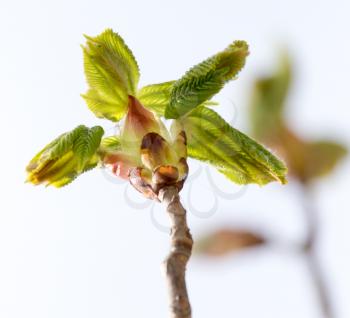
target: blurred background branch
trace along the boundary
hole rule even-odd
[[[301,137],[289,123],[288,119],[285,115],[285,108],[293,77],[292,63],[288,53],[284,51],[280,56],[276,69],[267,76],[256,78],[254,82],[250,100],[249,115],[252,131],[255,138],[277,152],[286,161],[289,171],[289,180],[298,186],[299,191],[297,199],[300,203],[306,232],[305,239],[297,247],[304,259],[318,299],[320,310],[323,318],[335,318],[335,311],[332,302],[332,296],[329,291],[327,277],[324,272],[322,264],[318,256],[316,248],[319,241],[320,228],[319,213],[316,208],[316,204],[313,192],[314,183],[321,181],[321,177],[331,174],[337,165],[347,153],[346,147],[340,142],[327,139],[311,140]],[[203,237],[195,249],[199,254],[216,257],[254,247],[265,247],[270,241],[254,231],[245,229],[223,228]],[[291,252],[295,250],[293,245],[288,244],[282,246]],[[289,186],[283,191],[289,191]],[[288,195],[293,195],[291,191]]]
[[[323,269],[318,257],[316,249],[317,247],[320,223],[318,217],[318,212],[315,207],[314,203],[314,199],[311,188],[303,185],[300,190],[300,200],[302,204],[302,208],[305,219],[305,223],[307,232],[304,247],[302,250],[309,272],[310,277],[314,285],[315,291],[318,297],[321,310],[325,318],[334,318],[335,316],[330,292],[328,287],[327,278],[324,274]]]

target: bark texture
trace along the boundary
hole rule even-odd
[[[192,252],[193,240],[187,225],[186,216],[186,211],[181,204],[177,188],[173,186],[163,188],[159,192],[159,199],[166,207],[166,209],[171,221],[171,246],[170,253],[163,264],[169,292],[170,304],[170,318],[191,318],[191,306],[189,300],[185,278],[186,267]]]

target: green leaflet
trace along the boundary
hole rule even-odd
[[[121,37],[110,29],[106,29],[103,33],[95,37],[85,36],[87,40],[86,46],[84,49],[89,56],[91,56],[95,63],[99,65],[117,81],[126,91],[130,95],[135,95],[140,75],[138,66],[134,56]]]
[[[96,167],[99,160],[98,156],[94,155],[85,165],[82,170],[78,173],[74,168],[74,161],[68,162],[63,166],[62,160],[58,160],[55,165],[50,169],[55,172],[50,174],[46,181],[46,186],[53,186],[59,188],[67,185],[74,181],[78,176],[87,171],[91,170]]]
[[[79,125],[79,126],[69,132],[65,133],[60,136],[47,146],[44,149],[44,153],[41,155],[47,159],[56,159],[62,156],[70,150],[72,150],[81,163],[83,163],[90,159],[97,149],[100,144],[101,139],[104,133],[103,127],[97,126],[90,128],[83,125]]]
[[[287,170],[284,164],[277,158],[262,146],[247,136],[232,127],[226,122],[214,111],[208,108],[203,107],[199,107],[181,119],[183,125],[186,132],[188,143],[188,155],[196,159],[212,164],[222,173],[235,183],[242,184],[255,183],[261,185],[277,180],[283,183],[287,183],[285,177]]]
[[[34,184],[39,184],[44,183],[48,185],[52,185],[59,187],[67,184],[76,178],[80,174],[91,169],[97,165],[99,158],[97,154],[97,150],[100,144],[102,136],[104,132],[102,128],[97,126],[91,128],[81,125],[73,130],[61,135],[41,150],[30,162],[27,167],[28,177],[28,181]]]
[[[30,164],[36,162],[40,159],[41,160],[45,159],[46,160],[53,160],[63,156],[66,153],[71,150],[74,143],[77,138],[82,131],[86,129],[86,126],[80,125],[71,131],[62,134],[46,146],[31,160]]]
[[[100,147],[101,149],[105,149],[111,151],[117,151],[121,149],[121,145],[120,138],[116,136],[109,136],[102,139]]]
[[[101,139],[105,131],[99,126],[95,126],[90,129],[86,127],[80,130],[80,132],[74,142],[72,150],[73,150],[74,154],[78,159],[78,172],[83,171],[85,165],[93,156],[97,150],[100,145]]]
[[[220,91],[226,82],[234,78],[243,67],[245,63],[246,58],[249,53],[247,43],[243,41],[235,41],[224,50],[191,68],[184,76],[175,83],[171,93],[170,103],[165,110],[165,118],[178,118],[184,115],[207,100],[211,98]]]
[[[154,112],[159,116],[164,116],[165,109],[169,105],[171,93],[175,81],[170,81],[161,83],[157,84],[149,85],[143,87],[138,91],[137,96],[139,100],[145,107]]]
[[[121,101],[108,99],[109,98],[104,98],[98,95],[97,90],[89,89],[86,94],[81,95],[86,102],[90,110],[94,113],[96,117],[101,118],[105,118],[114,122],[118,121],[125,115],[127,108],[127,96],[125,96],[125,100]]]
[[[108,73],[99,65],[84,51],[84,68],[87,81],[90,88],[86,94],[81,96],[86,100],[89,107],[97,117],[118,120],[123,116],[127,109],[128,97],[127,92],[115,80],[112,75]]]
[[[101,35],[94,37],[86,36],[87,41],[85,46],[83,46],[84,60],[84,68],[87,81],[90,88],[87,93],[83,96],[89,107],[97,117],[104,117],[113,121],[118,121],[125,113],[127,109],[128,95],[135,95],[140,75],[137,63],[131,51],[126,45],[121,37],[110,29],[106,29]]]
[[[163,117],[166,109],[170,103],[171,96],[171,92],[176,81],[168,81],[170,82],[165,82],[157,84],[153,84],[142,87],[137,93],[137,97],[142,104],[144,106],[155,113],[159,116]],[[201,105],[208,106],[217,106],[218,104],[216,101],[207,100]]]
[[[116,152],[121,151],[122,147],[120,137],[114,136],[109,136],[102,139],[98,152],[101,158],[103,158],[106,156],[105,155]]]

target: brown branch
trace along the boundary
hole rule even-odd
[[[191,308],[188,296],[185,278],[186,266],[192,252],[193,241],[186,220],[186,211],[181,204],[177,188],[175,187],[165,187],[159,191],[159,200],[164,203],[171,221],[171,248],[170,253],[163,264],[168,286],[170,301],[170,318],[191,318]]]
[[[307,228],[307,235],[304,247],[304,253],[309,271],[315,290],[317,294],[322,312],[324,318],[334,318],[333,307],[331,303],[331,299],[319,259],[318,259],[316,251],[316,245],[318,240],[319,226],[318,213],[314,206],[311,190],[308,185],[302,185],[302,195],[304,215]]]

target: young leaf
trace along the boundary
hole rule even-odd
[[[110,136],[102,139],[101,143],[100,148],[102,151],[106,151],[110,152],[117,151],[121,150],[121,142],[119,137],[115,136]]]
[[[115,121],[119,120],[126,111],[128,100],[128,95],[135,95],[139,77],[139,71],[137,63],[132,53],[118,34],[109,29],[96,37],[92,37],[86,36],[87,42],[83,48],[84,56],[84,68],[87,81],[90,87],[87,93],[83,96],[91,110],[95,113],[97,117],[103,117]]]
[[[162,83],[150,85],[142,87],[138,92],[137,97],[142,104],[147,108],[154,112],[159,116],[164,116],[165,109],[169,105],[171,93],[175,81],[171,81]]]
[[[119,121],[125,114],[127,109],[127,95],[123,96],[123,99],[103,97],[98,94],[97,90],[89,89],[86,93],[81,95],[84,99],[89,109],[94,113],[96,117],[100,118],[104,118],[115,122]]]
[[[184,115],[213,96],[220,91],[226,82],[234,78],[243,67],[245,63],[246,58],[249,53],[247,43],[243,41],[235,41],[223,51],[213,56],[193,67],[180,79],[175,83],[171,93],[170,103],[165,111],[165,118],[178,118]]]
[[[90,88],[86,94],[82,94],[82,96],[85,100],[90,110],[99,118],[106,118],[113,121],[118,121],[123,116],[127,109],[128,96],[126,90],[119,84],[115,80],[111,75],[104,71],[104,69],[94,61],[90,55],[89,56],[85,50],[84,55],[84,67],[87,80]]]
[[[147,108],[155,113],[159,116],[164,116],[165,111],[170,103],[171,97],[171,92],[176,81],[171,81],[157,84],[153,84],[142,87],[137,93],[137,97],[142,104]],[[201,105],[208,106],[215,106],[219,104],[214,101],[208,100]]]
[[[90,129],[84,126],[83,125],[84,129],[80,129],[80,131],[78,135],[74,142],[72,150],[73,150],[74,154],[78,159],[78,172],[82,171],[85,165],[96,152],[100,145],[101,139],[104,133],[103,127],[97,126],[93,127]]]
[[[194,110],[181,120],[187,135],[188,149],[188,155],[196,159],[207,162],[213,165],[222,173],[235,183],[242,184],[255,183],[261,185],[274,181],[279,181],[282,183],[286,183],[285,175],[287,170],[284,164],[277,158],[262,146],[247,136],[232,127],[214,111],[208,108],[200,107]]]
[[[96,126],[90,129],[82,125],[80,125],[73,130],[61,135],[41,150],[30,162],[27,167],[28,177],[28,181],[34,184],[38,184],[45,183],[45,184],[60,187],[69,183],[73,180],[80,174],[93,168],[97,165],[99,158],[97,154],[97,148],[99,147],[103,131],[102,127]]]

